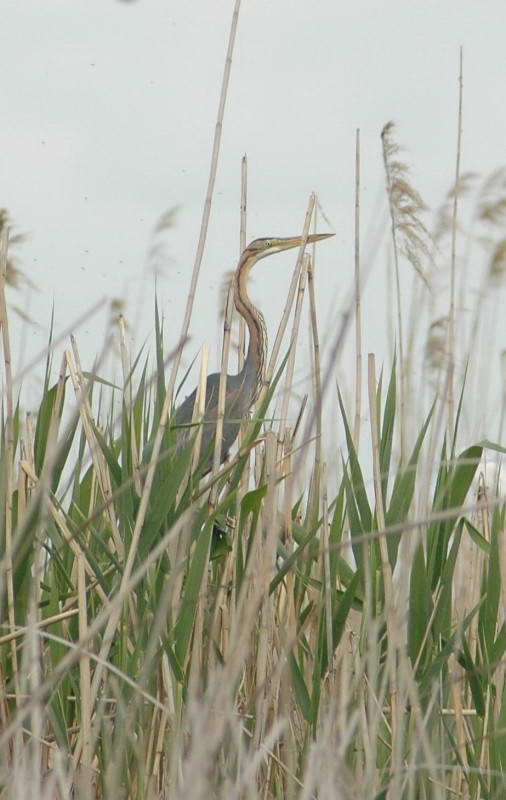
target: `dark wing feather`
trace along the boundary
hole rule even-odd
[[[227,381],[227,395],[226,399],[220,462],[224,461],[230,448],[237,438],[242,418],[249,407],[248,398],[240,385],[235,386],[237,376],[228,376]],[[209,472],[212,467],[214,438],[218,407],[218,398],[220,374],[215,373],[208,376],[206,387],[206,403],[201,448],[201,454],[208,453],[205,464],[204,473]],[[177,409],[173,418],[173,423],[177,426],[189,426],[179,428],[177,432],[177,446],[178,450],[188,446],[196,431],[191,425],[197,390],[195,389]],[[229,383],[232,390],[228,389]]]

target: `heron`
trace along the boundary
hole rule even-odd
[[[303,236],[283,238],[260,238],[253,241],[242,252],[233,278],[234,304],[239,314],[244,320],[248,329],[249,339],[247,355],[242,368],[237,374],[227,375],[223,427],[220,458],[220,464],[225,461],[230,448],[237,438],[242,420],[248,413],[258,397],[262,385],[267,346],[267,338],[265,322],[262,314],[250,300],[247,290],[247,282],[251,269],[259,260],[275,253],[302,246]],[[201,453],[206,455],[203,473],[211,471],[213,455],[211,445],[214,438],[217,418],[220,373],[213,373],[207,377],[201,448]],[[191,425],[197,392],[197,387],[177,409],[172,422],[179,427],[177,431],[177,449],[180,450],[189,444],[193,429]],[[307,236],[306,243],[316,242],[330,237],[335,234],[312,234]]]

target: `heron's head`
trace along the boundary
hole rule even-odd
[[[273,237],[261,238],[252,241],[247,248],[248,252],[256,256],[256,260],[275,253],[301,246],[304,237],[299,236],[297,237],[277,238]],[[306,242],[307,244],[319,241],[330,237],[335,234],[312,234],[308,235]]]

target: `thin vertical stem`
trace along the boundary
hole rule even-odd
[[[260,397],[256,404],[260,405],[262,401],[268,384],[273,375],[282,341],[292,306],[302,267],[302,261],[309,233],[310,224],[316,200],[314,192],[310,196],[302,233],[302,241],[298,253],[296,265],[290,286],[287,299],[280,324],[277,333],[266,372],[265,383]]]
[[[355,278],[355,352],[356,360],[355,383],[355,405],[354,442],[355,448],[358,452],[360,436],[362,392],[362,342],[361,319],[361,291],[360,268],[360,130],[357,128],[356,135],[355,184],[355,233],[354,256]]]
[[[168,387],[168,402],[171,402],[181,358],[183,346],[187,338],[198,280],[207,234],[218,163],[220,148],[224,114],[231,69],[232,58],[236,34],[241,0],[235,0],[229,37],[223,77],[214,137],[207,191],[203,211],[197,249],[193,269],[192,276],[179,343],[176,351]]]
[[[399,248],[397,238],[397,232],[396,215],[392,195],[392,183],[390,170],[387,155],[385,136],[387,128],[385,127],[382,134],[384,164],[387,186],[387,192],[391,222],[391,231],[394,261],[396,290],[397,312],[398,341],[400,370],[400,380],[399,384],[400,398],[400,436],[401,458],[404,459],[405,451],[405,368],[403,338],[402,311],[401,296],[399,258]]]
[[[241,164],[241,188],[240,211],[240,253],[242,253],[246,247],[247,213],[247,158],[246,154],[242,157]],[[245,338],[246,327],[245,320],[241,317],[239,323],[239,340],[238,363],[238,371],[240,372],[244,364],[245,352]]]
[[[384,591],[384,609],[388,635],[388,643],[390,686],[390,697],[392,736],[392,763],[395,764],[398,757],[397,714],[396,632],[392,574],[385,533],[385,515],[382,490],[377,409],[376,398],[375,356],[370,353],[368,357],[368,378],[369,408],[373,457],[373,470],[377,523],[380,534],[379,542]]]
[[[113,494],[111,479],[103,453],[98,441],[93,423],[93,417],[78,350],[74,335],[71,336],[72,352],[67,354],[67,363],[69,371],[79,405],[79,410],[83,427],[90,450],[92,460],[102,495],[107,504],[106,512],[111,526],[112,536],[116,549],[120,557],[124,557],[124,544],[119,532],[119,528],[114,505],[111,499]]]
[[[79,662],[80,682],[81,743],[82,783],[80,787],[84,798],[91,798],[92,793],[91,788],[92,746],[91,739],[91,718],[92,712],[90,688],[91,684],[90,659],[88,655],[82,654]],[[78,606],[79,638],[85,640],[88,630],[86,583],[84,555],[80,547],[77,559]]]
[[[194,444],[188,478],[196,469],[200,460],[201,444],[203,433],[203,422],[205,411],[207,382],[209,353],[208,345],[204,345],[202,349],[198,388],[196,400],[192,416],[192,422],[199,422]],[[187,481],[183,481],[181,489],[186,485]]]
[[[321,547],[323,557],[322,570],[322,584],[324,587],[326,634],[327,652],[327,665],[329,670],[333,675],[334,669],[334,655],[332,621],[333,620],[332,601],[332,590],[331,583],[329,537],[330,531],[328,509],[327,480],[327,474],[326,463],[323,463],[321,480],[322,490],[323,535],[321,539]]]
[[[276,452],[277,448],[276,437],[273,431],[268,431],[265,439],[266,460],[265,464],[267,491],[263,511],[266,536],[257,537],[258,541],[254,557],[256,561],[256,577],[257,589],[261,592],[262,599],[259,616],[259,628],[256,661],[256,681],[258,702],[256,707],[255,726],[253,737],[254,748],[258,747],[265,733],[268,720],[268,702],[270,685],[269,672],[269,663],[273,649],[273,599],[269,591],[269,584],[275,571],[276,545],[278,536],[277,509],[277,489],[278,475],[276,467]]]
[[[316,499],[315,503],[319,503],[319,496],[320,472],[322,460],[322,397],[321,374],[320,347],[315,294],[314,281],[314,261],[311,259],[308,264],[308,285],[310,309],[310,315],[313,350],[314,374],[315,408],[315,426],[316,430],[315,449],[314,481],[316,485],[314,496]],[[318,517],[318,508],[314,516]]]
[[[12,363],[6,297],[5,293],[7,276],[8,250],[8,230],[5,225],[0,232],[0,323],[2,331],[2,340],[4,360],[6,404],[4,470],[5,490],[5,561],[6,565],[5,574],[7,593],[8,615],[10,632],[13,633],[16,627],[13,577],[12,502],[14,447],[14,413],[12,383]],[[12,671],[14,678],[17,704],[20,704],[20,685],[16,644],[13,639],[11,645]]]
[[[214,477],[217,473],[220,466],[222,445],[224,426],[226,422],[224,418],[226,406],[227,371],[230,346],[230,338],[232,315],[234,306],[233,299],[233,288],[231,284],[228,291],[226,308],[224,319],[224,332],[223,339],[221,368],[218,393],[218,402],[212,471]],[[218,482],[214,482],[210,494],[209,502],[210,512],[212,513],[216,506],[218,491]]]
[[[461,45],[459,63],[459,89],[457,147],[455,177],[455,183],[453,201],[452,226],[451,265],[451,279],[448,333],[448,369],[447,386],[448,408],[448,427],[450,440],[453,434],[454,418],[454,382],[455,360],[455,314],[456,266],[457,217],[459,191],[462,136],[462,111],[463,89],[463,49]]]
[[[131,362],[124,317],[121,313],[119,320],[120,344],[121,359],[123,372],[123,397],[125,409],[125,415],[128,419],[130,430],[130,444],[134,483],[135,491],[139,497],[142,490],[142,484],[139,473],[139,458],[133,409],[132,381],[131,370]]]
[[[247,166],[247,154],[242,157],[241,164],[241,188],[240,211],[240,255],[246,249],[247,222],[247,183],[248,177]],[[240,372],[244,365],[245,356],[246,324],[244,318],[240,315],[239,322],[238,372]],[[237,501],[237,518],[239,515],[239,505],[241,501],[243,493],[249,482],[250,460],[249,455],[241,478]],[[238,438],[238,447],[241,448],[245,431],[247,426],[247,421],[242,421],[240,428]]]
[[[303,299],[305,291],[308,266],[310,259],[310,255],[304,254],[302,270],[300,276],[295,308],[290,347],[286,370],[286,374],[278,435],[278,461],[282,456],[282,450],[288,416],[289,401],[291,395],[293,380],[298,332],[299,330]]]

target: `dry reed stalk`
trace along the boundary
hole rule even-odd
[[[283,478],[284,487],[283,502],[284,529],[285,543],[288,551],[291,552],[293,545],[292,514],[293,498],[293,491],[294,487],[293,483],[292,464],[293,440],[293,431],[289,425],[285,429],[285,435],[283,451],[283,460],[280,469],[280,473]],[[293,582],[293,572],[289,571],[286,576],[288,593],[289,578]]]
[[[280,660],[285,661],[285,667],[282,671],[280,678],[280,707],[281,719],[289,720],[292,712],[292,687],[291,676],[288,669],[288,656],[293,645],[297,640],[296,618],[294,604],[294,573],[289,569],[285,579],[285,593],[280,586],[278,614],[279,626],[281,632],[280,651]],[[293,480],[291,460],[292,444],[292,429],[286,425],[283,446],[283,458],[280,473],[283,477],[283,509],[284,543],[290,555],[293,551],[292,513],[293,497]],[[287,772],[286,783],[286,799],[295,797],[295,784],[290,775],[296,774],[296,757],[297,749],[292,726],[284,729],[282,742]]]
[[[226,578],[231,580],[232,590],[232,601],[226,609],[226,622],[224,627],[222,624],[222,633],[226,638],[226,649],[222,652],[228,652],[228,647],[230,635],[230,629],[233,622],[236,606],[236,589],[237,583],[235,570],[237,563],[237,548],[239,544],[237,535],[233,535],[232,551],[228,554],[225,572]],[[247,227],[247,208],[248,166],[247,157],[245,153],[241,160],[240,216],[239,250],[241,255],[246,247]],[[248,488],[251,464],[249,453],[238,485],[235,516],[239,520],[242,499]],[[239,323],[238,369],[239,373],[244,365],[245,355],[246,325],[244,319],[240,316]],[[242,419],[237,441],[240,452],[248,424],[248,420]],[[233,534],[237,534],[236,529]]]
[[[32,594],[29,603],[26,644],[26,661],[23,666],[27,688],[30,694],[36,692],[42,681],[41,667],[42,663],[42,656],[39,639],[36,628],[36,614],[35,599]],[[30,738],[29,742],[30,764],[28,796],[37,797],[41,781],[42,751],[41,745],[43,738],[43,715],[42,701],[33,704],[30,714]]]
[[[298,252],[296,263],[282,316],[275,339],[265,376],[263,389],[257,402],[257,406],[261,404],[268,385],[273,375],[284,335],[293,303],[302,267],[302,263],[310,227],[311,219],[314,210],[316,198],[313,192],[309,199],[302,234],[302,242]]]
[[[504,528],[498,537],[499,560],[500,580],[500,592],[503,622],[506,617],[506,531]]]
[[[300,760],[301,739],[303,735],[301,731],[301,719],[290,683],[286,681],[278,684],[279,691],[276,704],[273,708],[273,719],[266,733],[266,739],[272,731],[275,724],[279,725],[280,733],[277,738],[275,749],[269,755],[269,769],[274,773],[269,787],[265,787],[264,796],[270,800],[276,783],[282,783],[284,790],[284,796],[289,800],[297,798],[301,783],[297,776],[297,772]],[[283,674],[289,674],[289,666],[285,663]]]
[[[481,601],[482,595],[482,583],[486,559],[485,553],[473,542],[468,542],[466,548],[459,547],[459,556],[462,556],[463,571],[465,570],[462,586],[462,598],[459,613],[461,619],[470,612],[473,607]],[[473,521],[480,532],[489,544],[491,539],[488,509],[486,506],[481,508]],[[475,659],[479,654],[479,627],[477,618],[473,616],[468,629],[468,641],[471,654]],[[477,498],[486,504],[488,500],[488,494],[483,473],[480,473],[478,480]]]
[[[137,495],[140,496],[142,490],[142,486],[139,473],[139,456],[134,421],[132,388],[131,361],[126,330],[124,317],[120,313],[119,320],[120,342],[120,351],[123,374],[123,400],[125,407],[125,413],[128,418],[131,432],[130,439],[134,486]],[[128,379],[128,388],[125,384]]]
[[[158,789],[162,789],[163,779],[162,768],[165,749],[165,743],[167,736],[167,728],[169,720],[169,714],[164,711],[160,711],[159,714],[160,720],[157,733],[155,745],[152,773],[153,782]]]
[[[80,792],[85,800],[91,800],[92,793],[91,780],[91,775],[93,752],[91,737],[91,720],[92,716],[91,693],[91,681],[90,660],[89,656],[83,653],[79,661],[80,702],[81,734],[81,752],[80,759],[74,762],[75,770],[80,766]],[[87,606],[86,577],[84,554],[80,547],[77,559],[77,579],[79,634],[79,639],[86,639],[88,629]]]
[[[157,758],[155,752],[155,741],[157,734],[157,723],[159,733],[161,727],[165,728],[163,721],[164,716],[168,718],[167,713],[158,709],[154,709],[149,724],[149,731],[145,753],[146,772],[150,773],[148,792],[148,797],[150,797],[152,792],[153,786],[156,785],[160,760],[156,765]],[[159,673],[157,684],[157,699],[161,704],[161,688],[162,680]]]
[[[183,667],[189,672],[188,685],[190,695],[198,695],[202,689],[202,682],[203,666],[206,658],[204,654],[203,642],[204,634],[204,620],[206,608],[208,580],[208,570],[205,569],[199,589],[199,598],[194,620],[193,633],[193,647],[188,649]],[[178,570],[176,574],[180,579],[176,588],[177,577],[174,581],[174,590],[171,594],[171,609],[174,620],[178,618],[180,612],[184,581],[183,570]],[[183,531],[177,541],[179,564],[184,556],[184,551],[189,549],[190,531]],[[211,648],[209,658],[213,656]],[[209,647],[212,648],[212,642]]]
[[[239,248],[241,254],[246,247],[247,215],[247,181],[248,177],[247,168],[247,157],[245,153],[241,160],[241,184],[240,207],[240,225]],[[245,357],[245,348],[246,326],[244,319],[241,317],[239,321],[239,337],[238,360],[238,371],[240,372],[243,366]]]
[[[316,304],[314,280],[314,262],[311,258],[308,264],[308,282],[310,315],[312,348],[312,354],[314,366],[315,420],[315,430],[316,434],[315,443],[314,472],[316,479],[317,487],[319,484],[319,478],[322,459],[323,406],[322,397],[320,347]],[[299,424],[299,419],[295,428],[294,437]]]
[[[52,498],[48,493],[45,499],[50,513],[57,527],[68,545],[72,550],[77,561],[81,551],[75,537],[68,528],[63,514]],[[34,470],[31,464],[25,461],[21,461],[20,465],[24,473],[35,486],[39,483],[39,479]],[[97,583],[95,587],[100,598],[104,605],[108,605],[108,598],[101,585]],[[84,556],[85,567],[87,572],[93,580],[95,577],[95,571]]]
[[[31,622],[37,624],[42,619],[43,597],[43,583],[47,554],[40,540],[37,537],[34,542],[33,549],[32,582],[30,589],[30,600],[32,617]]]
[[[462,705],[461,688],[463,684],[464,670],[459,664],[454,655],[451,654],[448,664],[448,671],[451,688],[451,695],[456,727],[456,749],[459,754],[461,762],[467,772],[469,766],[467,755],[466,740],[464,718]],[[452,778],[452,788],[458,796],[461,792],[463,775],[462,774],[462,767],[460,766],[454,768]]]
[[[192,423],[199,423],[193,448],[191,461],[187,478],[188,479],[197,467],[200,459],[202,437],[203,435],[203,421],[205,413],[208,368],[209,356],[209,346],[203,345],[201,353],[201,361],[196,400],[192,415]],[[180,492],[182,494],[188,481],[184,479]]]
[[[356,746],[357,752],[357,758],[362,765],[362,770],[365,779],[367,790],[372,794],[374,790],[374,783],[377,759],[377,748],[375,738],[373,732],[378,728],[378,712],[371,700],[372,693],[368,682],[367,687],[368,691],[360,691],[357,699],[358,709],[358,733]],[[355,652],[355,668],[359,670],[355,673],[361,675],[364,669],[358,658],[358,654]]]
[[[57,441],[60,427],[64,396],[66,376],[66,356],[64,352],[62,358],[58,375],[57,387],[55,400],[52,411],[48,436],[45,460],[49,460],[50,472],[52,471],[57,448]]]
[[[325,592],[325,611],[327,654],[327,661],[328,667],[331,677],[331,686],[333,687],[335,672],[335,655],[333,645],[333,639],[332,622],[333,618],[332,607],[332,594],[330,564],[330,556],[329,543],[330,531],[328,509],[327,478],[327,469],[325,461],[322,466],[321,485],[322,493],[323,534],[320,538],[321,572],[321,582]]]
[[[233,300],[233,287],[231,283],[228,292],[224,320],[224,327],[221,366],[218,393],[218,403],[211,478],[215,479],[220,467],[226,399],[227,374],[230,346],[232,317],[234,305]],[[203,638],[203,631],[205,608],[207,601],[208,571],[206,569],[202,580],[195,624],[194,649],[199,649]],[[211,487],[208,502],[209,514],[212,515],[217,506],[219,483],[215,480]],[[192,674],[196,670],[193,676],[195,680],[202,674],[202,664],[198,657],[198,653],[193,653],[192,658]],[[212,644],[214,640],[210,637],[208,658],[214,661],[214,650]]]
[[[114,506],[112,502],[112,488],[109,470],[94,431],[93,417],[81,365],[76,343],[74,337],[71,335],[72,353],[67,351],[66,356],[67,364],[79,406],[79,412],[95,471],[102,495],[107,504],[106,512],[111,529],[112,537],[116,551],[122,560],[124,556],[124,545],[119,532]]]
[[[399,259],[399,250],[397,232],[396,217],[393,200],[393,187],[389,165],[387,137],[389,128],[386,125],[382,132],[383,158],[387,184],[387,192],[391,222],[391,232],[394,264],[394,268],[396,291],[397,315],[398,344],[400,365],[400,434],[401,452],[402,458],[404,458],[405,448],[405,434],[404,430],[405,418],[405,396],[404,392],[405,378],[405,373],[402,314]]]
[[[487,775],[490,770],[489,745],[489,736],[483,736],[481,742],[479,764],[479,770],[482,775]],[[491,707],[491,683],[487,682],[485,693],[485,713],[483,719],[483,731],[489,731],[490,727],[490,722],[489,722]],[[469,718],[465,718],[468,725],[469,723]]]
[[[250,747],[247,752],[247,757],[243,758],[244,766],[238,772],[233,792],[226,794],[227,800],[242,800],[247,797],[259,798],[258,775],[267,757],[287,774],[287,768],[276,755],[273,749],[278,745],[286,726],[286,720],[274,720],[270,729],[262,741],[261,747],[254,751]],[[292,774],[288,776],[302,789],[302,783]],[[240,733],[251,738],[251,733],[244,727]],[[264,788],[264,796],[269,793],[269,785],[266,780]]]
[[[491,355],[491,343],[497,341],[497,323],[498,313],[500,313],[502,323],[503,315],[503,306],[497,302],[491,303],[491,298],[486,298],[481,310],[480,319],[480,326],[476,340],[476,357],[477,361],[475,369],[476,380],[474,394],[476,405],[474,413],[474,425],[470,435],[479,439],[480,432],[487,428],[488,399],[492,388],[493,391],[493,406],[496,406],[496,389],[491,378],[490,369]],[[500,328],[499,333],[499,339],[502,339],[502,332]]]
[[[187,339],[196,290],[206,241],[220,149],[224,114],[229,82],[236,33],[241,0],[235,0],[228,43],[215,130],[208,183],[202,216],[197,248],[181,333],[167,389],[168,405],[171,402],[181,358],[183,346]]]
[[[7,595],[7,613],[10,632],[14,632],[16,628],[13,575],[13,538],[12,515],[13,474],[14,462],[14,433],[13,424],[14,412],[13,397],[12,364],[7,307],[5,291],[7,278],[8,248],[8,229],[5,225],[0,232],[0,325],[2,332],[2,340],[4,360],[4,389],[6,400],[4,477],[5,483],[5,537],[4,570]],[[17,703],[19,707],[20,688],[18,662],[16,646],[14,640],[11,645],[12,672],[13,672]],[[0,587],[3,576],[0,571]]]
[[[24,456],[25,451],[23,438],[20,432],[20,457],[18,463],[18,479],[17,483],[18,497],[18,524],[25,521],[27,502],[28,504],[26,479],[20,463]]]
[[[231,284],[228,292],[227,301],[224,319],[224,327],[221,364],[218,395],[218,403],[213,457],[212,478],[215,478],[220,466],[226,399],[227,374],[230,346],[230,342],[232,315],[234,306],[233,297],[234,291]],[[209,502],[210,514],[214,511],[217,503],[218,491],[218,484],[216,481],[212,486],[209,498]]]
[[[246,247],[247,225],[247,192],[248,172],[247,157],[245,153],[241,161],[241,188],[240,211],[240,225],[239,248],[241,255]],[[249,483],[250,465],[249,455],[240,479],[237,496],[236,516],[238,517],[240,512],[240,503]],[[239,322],[238,370],[239,373],[244,365],[245,355],[246,323],[241,316]],[[241,424],[238,436],[238,447],[240,451],[245,432],[247,428],[247,420],[243,420]]]
[[[422,214],[426,211],[426,207],[420,195],[411,183],[408,167],[398,156],[400,149],[393,135],[394,123],[390,122],[384,126],[381,136],[390,220],[396,291],[398,342],[400,376],[399,387],[400,440],[402,460],[406,455],[406,423],[407,419],[406,396],[406,378],[408,365],[405,356],[401,292],[400,259],[401,255],[408,261],[425,284],[430,288],[427,278],[422,267],[422,259],[432,260],[432,239],[422,219]]]
[[[460,168],[462,137],[462,111],[463,89],[463,49],[461,45],[459,57],[459,84],[458,117],[457,148],[455,174],[455,187],[453,196],[451,262],[451,276],[450,299],[448,330],[448,365],[447,380],[448,402],[448,428],[450,440],[453,434],[454,420],[454,381],[455,359],[455,310],[456,264],[457,220],[460,174]]]
[[[210,629],[210,633],[209,638],[210,642],[219,642],[221,655],[224,661],[226,661],[229,648],[230,626],[230,620],[233,614],[233,609],[227,599],[228,590],[233,584],[235,562],[234,555],[234,551],[227,553],[227,554],[220,584],[216,593],[216,597]],[[239,534],[236,529],[232,534],[235,542]]]
[[[280,466],[280,474],[283,478],[283,515],[284,543],[289,555],[293,552],[294,546],[292,524],[293,493],[294,487],[292,465],[293,435],[292,430],[288,425],[285,429],[285,435],[283,451],[283,460]],[[294,576],[293,571],[289,570],[285,578],[285,589],[284,594],[280,594],[278,613],[282,634],[281,648],[284,653],[288,654],[291,646],[297,639],[296,616],[294,604]],[[290,682],[284,669],[282,677],[283,682]],[[289,694],[287,689],[284,695],[286,701]],[[279,590],[283,592],[283,586]]]
[[[377,519],[379,532],[379,539],[381,558],[381,564],[385,587],[385,603],[387,610],[387,615],[393,608],[392,572],[389,560],[386,540],[384,533],[386,529],[382,490],[379,450],[379,440],[377,416],[375,358],[371,352],[368,356],[368,377],[369,407],[373,456],[373,472]]]
[[[27,509],[29,505],[28,493],[28,478],[44,492],[49,491],[48,479],[52,472],[57,452],[57,439],[60,426],[60,416],[63,400],[65,383],[66,359],[64,354],[59,373],[55,400],[52,410],[48,433],[45,458],[44,457],[43,475],[38,477],[35,473],[34,452],[34,434],[30,413],[26,413],[25,426],[25,437],[20,440],[20,457],[18,467],[18,503],[17,528],[20,529],[26,521]]]
[[[436,760],[432,743],[427,732],[427,726],[422,709],[418,692],[418,686],[415,680],[415,669],[412,668],[410,663],[405,656],[402,662],[401,675],[406,687],[407,702],[404,707],[405,712],[409,703],[415,723],[416,736],[412,739],[418,745],[411,750],[415,772],[418,767],[418,748],[420,748],[424,756],[425,763],[433,781],[436,781],[441,769],[441,764]],[[427,717],[431,714],[430,708],[426,710]]]
[[[356,129],[355,177],[355,206],[354,229],[354,266],[355,288],[355,418],[353,435],[354,445],[357,452],[359,448],[361,419],[362,397],[362,336],[361,313],[361,287],[360,264],[360,130]]]
[[[40,630],[44,629],[52,625],[63,621],[78,614],[78,608],[74,608],[43,619],[37,620],[36,625],[37,629]],[[12,633],[0,637],[0,647],[13,639],[26,637],[28,628],[24,626],[19,628]]]
[[[408,423],[412,422],[411,426],[407,425],[407,438],[411,441],[411,431],[416,425],[416,421],[423,417],[426,406],[422,391],[416,391],[417,406],[413,401],[413,368],[417,362],[414,350],[417,335],[423,312],[425,295],[423,291],[423,287],[416,275],[413,275],[408,316],[406,338],[407,338],[405,355],[407,368],[406,373],[406,412]]]
[[[295,440],[296,437],[301,424],[307,403],[309,395],[305,394],[302,400],[293,430],[292,441]]]
[[[277,454],[277,462],[282,458],[284,437],[288,416],[289,403],[292,389],[297,343],[304,295],[306,286],[308,268],[310,261],[310,256],[306,253],[303,258],[302,267],[299,280],[295,305],[295,309],[290,342],[290,348],[285,373],[285,383],[283,393],[283,399],[281,408],[277,442],[278,443]]]
[[[380,464],[378,422],[377,416],[375,358],[371,352],[368,356],[368,375],[369,409],[373,458],[373,472],[377,523],[380,534],[379,543],[384,586],[385,606],[385,615],[388,632],[389,646],[388,650],[390,679],[390,699],[392,730],[392,760],[394,764],[398,761],[400,766],[400,755],[402,747],[397,735],[397,698],[398,693],[396,669],[397,639],[397,629],[391,568],[388,553],[387,543],[384,534],[386,528],[382,489],[382,480]]]
[[[278,533],[277,514],[277,487],[276,456],[277,444],[274,432],[267,431],[265,443],[265,461],[267,492],[264,504],[263,525],[266,534],[265,539],[261,536],[256,536],[255,549],[257,591],[261,599],[261,603],[256,662],[257,708],[252,746],[256,749],[265,735],[269,713],[268,694],[272,685],[269,679],[268,663],[272,655],[273,637],[273,602],[269,592],[269,584],[275,569],[276,547]]]

